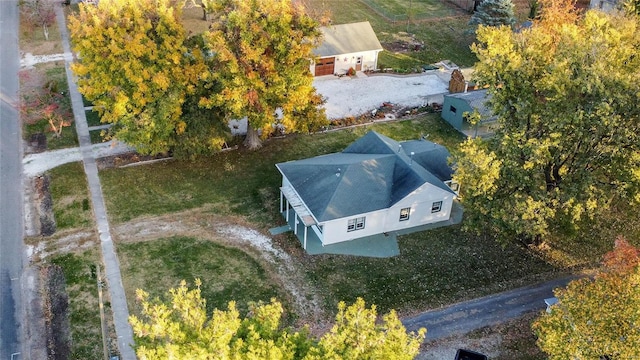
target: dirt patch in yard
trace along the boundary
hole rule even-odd
[[[466,349],[487,355],[490,359],[499,360],[519,359],[521,360],[546,358],[536,345],[536,338],[531,329],[531,324],[539,315],[539,311],[528,313],[521,317],[498,325],[485,327],[464,335],[458,335],[429,342],[427,333],[427,340],[421,347],[421,353],[415,360],[431,360],[454,359],[458,349]]]
[[[385,50],[395,53],[404,53],[423,50],[424,46],[424,42],[420,40],[416,39],[415,34],[411,34],[404,32],[399,32],[391,35],[392,40],[390,41],[384,42],[381,44]]]
[[[323,312],[321,295],[308,285],[301,269],[301,263],[295,256],[291,256],[269,237],[254,229],[250,224],[239,218],[211,214],[206,208],[152,217],[140,218],[130,222],[114,226],[111,231],[113,240],[117,243],[141,242],[174,236],[184,236],[213,241],[220,244],[241,249],[258,261],[276,282],[286,290],[290,301],[294,306],[293,312],[299,316],[298,324],[308,324],[314,333],[321,333],[327,329],[332,320]],[[80,232],[68,232],[64,234],[56,234],[47,238],[32,238],[27,242],[28,256],[33,260],[46,258],[56,254],[61,254],[97,245],[99,241],[96,233]]]

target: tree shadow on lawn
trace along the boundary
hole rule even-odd
[[[376,304],[382,313],[394,308],[404,317],[429,309],[490,294],[504,291],[557,277],[561,270],[532,255],[530,251],[516,245],[500,246],[493,237],[477,236],[462,231],[460,225],[407,235],[399,238],[401,255],[390,258],[371,258],[330,255],[308,256],[305,260],[307,275],[325,294],[326,307],[342,300],[350,302],[361,296],[369,303]]]

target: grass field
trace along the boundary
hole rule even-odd
[[[451,4],[433,0],[429,1],[394,0],[390,1],[376,0],[366,0],[386,9],[393,14],[406,14],[411,1],[413,14],[424,13],[438,11],[438,15],[444,10],[452,10],[454,15],[450,16],[435,16],[429,19],[407,22],[406,20],[390,21],[372,8],[361,1],[351,1],[347,3],[339,0],[305,0],[304,3],[311,15],[318,16],[325,14],[329,14],[333,24],[339,24],[363,21],[369,21],[384,47],[386,43],[394,41],[394,34],[413,33],[417,40],[424,42],[424,49],[416,52],[402,53],[396,53],[388,47],[380,54],[380,68],[408,69],[423,64],[430,64],[443,60],[450,60],[460,66],[471,66],[478,60],[471,52],[469,47],[475,39],[468,24],[470,15],[466,14]]]
[[[96,275],[96,265],[100,260],[100,252],[98,247],[81,253],[70,253],[53,257],[50,262],[58,265],[62,268],[65,275],[70,308],[71,342],[71,359],[100,359],[103,353],[102,348],[101,326],[98,299]],[[109,312],[109,304],[105,303],[107,310]]]
[[[76,162],[63,165],[50,170],[51,184],[50,189],[53,201],[53,206],[54,214],[58,230],[71,229],[87,229],[94,225],[93,214],[91,210],[90,198],[83,166],[80,162]]]
[[[224,153],[194,161],[168,161],[135,167],[105,170],[100,173],[108,206],[108,212],[116,223],[147,215],[155,215],[196,208],[219,215],[239,215],[249,220],[262,229],[284,223],[277,211],[278,189],[281,179],[274,163],[340,151],[371,128],[398,140],[415,138],[428,134],[430,140],[447,145],[454,152],[461,139],[460,135],[442,122],[437,115],[427,115],[418,119],[308,136],[292,136],[267,142],[261,150],[254,152],[237,151]],[[552,276],[556,270],[544,262],[533,257],[525,250],[516,246],[501,248],[490,236],[478,237],[460,231],[458,226],[401,237],[401,255],[390,259],[375,259],[340,256],[307,256],[302,254],[298,242],[293,235],[282,235],[277,241],[290,253],[295,254],[307,274],[307,279],[325,295],[325,307],[332,309],[339,300],[351,301],[360,296],[386,310],[393,308],[408,312],[507,289]],[[152,272],[167,271],[174,266],[160,261],[154,266],[143,266]],[[207,263],[195,254],[181,259],[181,263]],[[188,277],[188,273],[168,277],[174,285],[182,277]],[[127,272],[137,271],[135,277],[144,277],[145,270],[132,267]],[[214,256],[209,256],[207,262],[220,261]],[[122,245],[126,254],[128,245]],[[135,258],[143,256],[143,250]],[[156,277],[150,273],[149,279]]]
[[[260,151],[250,152],[242,150],[221,153],[195,161],[181,160],[171,160],[149,165],[118,169],[108,169],[100,173],[109,213],[113,221],[117,223],[145,215],[156,215],[209,205],[212,211],[221,214],[234,214],[248,217],[252,221],[267,226],[280,219],[279,214],[265,211],[265,206],[272,206],[277,199],[277,191],[281,178],[274,165],[280,162],[340,151],[350,143],[371,129],[398,139],[412,139],[428,134],[430,140],[455,148],[462,136],[441,120],[436,113],[413,120],[368,126],[355,129],[305,136],[292,136],[267,142]]]
[[[152,298],[158,297],[163,298],[168,289],[177,287],[181,280],[186,280],[190,288],[194,286],[194,281],[197,277],[202,280],[201,290],[209,311],[215,308],[226,309],[229,301],[234,299],[240,312],[244,315],[248,310],[248,303],[252,301],[269,301],[273,296],[284,302],[286,297],[280,288],[260,264],[242,250],[224,246],[208,241],[185,237],[172,237],[148,242],[126,243],[117,245],[123,279],[130,310],[139,315],[140,307],[135,302],[135,289],[142,289],[148,292]]]
[[[23,138],[28,140],[33,133],[44,133],[47,138],[47,149],[52,150],[77,146],[78,142],[72,113],[65,68],[63,62],[38,64],[24,75],[25,79],[21,81],[21,93],[26,104],[30,104],[24,111],[27,115],[23,117],[24,123]],[[71,126],[64,126],[59,137],[52,131],[49,123],[42,114],[46,106],[52,104],[57,106],[55,112],[62,119],[71,122]],[[55,96],[48,98],[44,87],[48,83],[54,90]]]
[[[326,306],[330,307],[342,299],[349,302],[360,296],[368,302],[376,304],[381,311],[398,310],[401,315],[413,313],[418,309],[436,308],[448,304],[503,291],[558,276],[557,270],[544,261],[534,257],[524,249],[515,245],[501,247],[491,236],[477,236],[461,231],[459,226],[453,226],[399,237],[400,255],[392,258],[382,259],[330,255],[314,256],[304,262],[308,277],[325,295]]]

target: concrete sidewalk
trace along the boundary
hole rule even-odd
[[[553,289],[560,287],[564,287],[572,280],[579,278],[579,276],[568,276],[543,283],[529,286],[451,305],[444,308],[431,310],[402,321],[408,331],[416,331],[422,327],[427,328],[426,342],[458,334],[464,334],[483,327],[498,324],[523,315],[528,312],[545,309],[544,299],[553,297]]]
[[[65,66],[73,112],[80,145],[80,150],[91,196],[92,203],[101,243],[102,253],[110,299],[120,359],[127,360],[137,359],[133,347],[133,331],[128,322],[129,313],[121,277],[118,259],[116,254],[111,236],[107,215],[96,163],[92,148],[82,97],[78,92],[75,79],[70,69],[72,56],[65,56],[66,61]],[[64,53],[71,54],[70,43],[63,12],[61,6],[56,6],[56,18],[61,34]]]

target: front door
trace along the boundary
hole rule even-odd
[[[358,56],[356,59],[356,65],[355,70],[357,71],[361,71],[362,69],[362,56]]]

